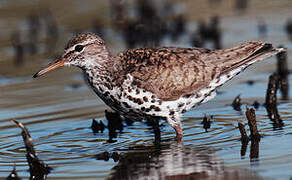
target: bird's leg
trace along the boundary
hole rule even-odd
[[[174,128],[176,132],[176,138],[177,142],[182,142],[183,134],[182,128],[181,127],[181,123],[179,123],[175,125]]]
[[[166,119],[169,124],[173,127],[176,132],[176,138],[177,142],[182,142],[183,135],[183,131],[181,127],[181,121],[179,116],[173,116],[169,117]]]

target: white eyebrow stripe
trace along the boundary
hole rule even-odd
[[[84,47],[89,45],[94,44],[94,41],[90,40],[92,41],[87,41],[76,44],[75,45],[71,47],[64,51],[66,52],[63,54],[73,53],[75,51],[75,47],[78,45],[80,45],[84,46]]]

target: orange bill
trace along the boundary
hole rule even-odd
[[[35,74],[34,73],[33,78],[36,78],[44,74],[57,68],[63,66],[67,59],[63,58],[58,58],[60,59],[57,59],[51,63],[46,67],[42,69]]]

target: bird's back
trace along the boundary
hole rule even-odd
[[[133,78],[134,85],[151,92],[163,100],[174,100],[186,95],[191,94],[199,90],[208,86],[212,80],[237,68],[251,64],[261,59],[266,58],[274,54],[278,51],[269,44],[266,44],[262,42],[248,42],[230,49],[222,50],[212,50],[201,48],[178,48],[172,47],[150,48],[144,48],[128,50],[120,53],[116,56],[120,59],[124,75],[130,74]]]

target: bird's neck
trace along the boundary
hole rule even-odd
[[[104,56],[102,61],[98,60],[87,65],[81,68],[86,75],[89,83],[90,83],[90,85],[94,87],[112,89],[116,82],[115,83],[117,69],[120,67],[117,60],[116,62],[114,58],[109,53],[107,57]]]

